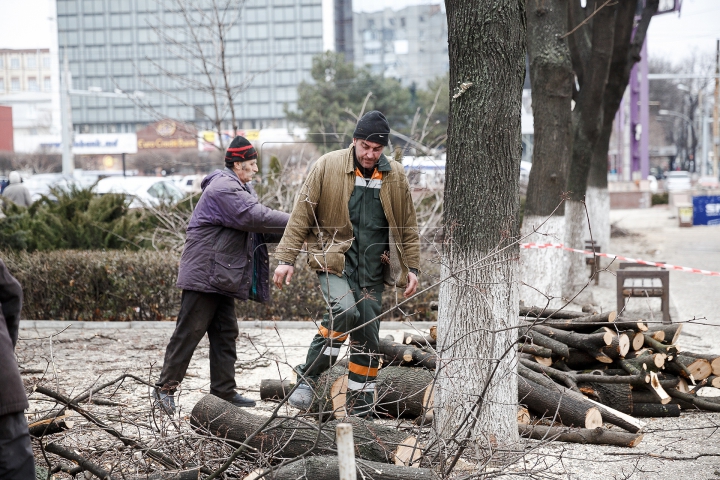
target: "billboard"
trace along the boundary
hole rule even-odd
[[[717,195],[713,196],[697,196],[693,197],[693,225],[720,225],[720,196]]]
[[[197,130],[194,127],[176,122],[172,120],[162,120],[144,128],[137,132],[137,148],[138,152],[148,151],[171,153],[178,153],[183,150],[188,149],[198,150]]]

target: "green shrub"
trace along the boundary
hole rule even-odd
[[[662,193],[656,193],[652,194],[651,200],[651,204],[654,205],[668,204],[669,203],[669,199],[667,191]]]

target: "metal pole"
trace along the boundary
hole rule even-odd
[[[346,423],[341,423],[336,425],[336,440],[338,456],[339,476],[339,480],[356,480],[356,464],[354,448],[354,441],[352,424]]]
[[[719,114],[720,92],[720,40],[717,40],[716,47],[716,75],[715,82],[714,99],[713,122],[713,177],[719,179],[718,164],[720,149],[720,131]]]
[[[123,177],[126,177],[126,153],[122,153],[122,161]]]
[[[72,107],[69,94],[70,86],[70,78],[69,65],[66,51],[64,49],[64,65],[61,86],[61,131],[62,153],[62,173],[66,176],[72,176],[74,171],[74,160],[72,150],[73,144]]]
[[[648,61],[647,38],[642,46],[640,65],[640,121],[641,128],[640,149],[640,179],[645,180],[649,174],[649,96],[648,65]]]
[[[701,104],[702,108],[701,113],[701,124],[702,146],[702,153],[700,159],[700,168],[701,176],[708,176],[708,150],[709,146],[708,139],[709,132],[708,121],[707,101],[701,91],[702,100]]]

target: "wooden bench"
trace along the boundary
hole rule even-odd
[[[591,269],[590,277],[592,279],[594,275],[595,285],[599,285],[599,271],[601,267],[600,262],[600,257],[593,255],[586,255],[585,260],[586,265],[590,265]],[[591,251],[597,253],[601,252],[601,246],[594,242],[586,239],[584,249],[586,251]]]
[[[625,308],[625,299],[632,297],[659,297],[661,300],[661,309],[663,316],[663,324],[667,324],[671,323],[669,311],[669,271],[657,267],[629,262],[620,262],[618,267],[617,276],[617,311],[620,312]],[[643,270],[630,270],[635,268],[643,268]]]

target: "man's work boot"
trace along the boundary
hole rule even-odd
[[[289,397],[288,402],[291,406],[304,411],[309,410],[312,405],[314,394],[312,387],[304,381],[300,381],[296,388]]]
[[[348,415],[371,420],[375,418],[374,406],[375,400],[375,396],[374,392],[368,392],[348,390],[346,394],[346,409]]]
[[[233,404],[234,406],[243,408],[248,407],[256,407],[256,402],[252,399],[243,396],[236,392],[232,396],[225,398],[217,396]]]
[[[157,388],[154,388],[152,396],[154,401],[152,406],[155,408],[160,407],[165,414],[169,416],[174,416],[176,409],[174,398],[174,395],[163,391]]]

